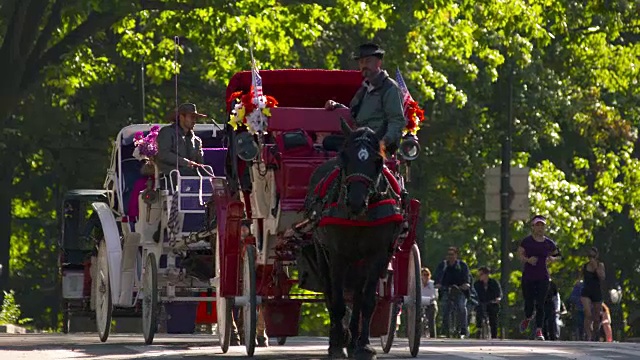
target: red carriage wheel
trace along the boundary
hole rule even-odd
[[[414,243],[410,251],[408,265],[407,301],[405,301],[407,322],[406,326],[411,356],[416,357],[418,353],[420,345],[422,325],[421,290],[421,260],[418,246]]]
[[[391,301],[389,311],[389,325],[387,330],[387,334],[380,337],[381,342],[381,346],[384,353],[389,353],[393,343],[395,336],[397,324],[397,317],[400,307],[400,305],[394,301],[395,293],[394,285],[393,281],[394,275],[390,270],[387,274],[387,279],[390,283],[390,297]]]
[[[254,245],[246,245],[243,261],[243,276],[242,280],[243,288],[242,297],[245,298],[246,302],[243,307],[243,316],[244,338],[246,350],[248,356],[253,356],[255,350],[256,340],[257,311],[256,296],[256,267],[255,263],[256,255],[256,249]]]
[[[217,327],[217,332],[222,352],[225,353],[228,351],[230,344],[232,319],[233,299],[222,297],[220,293],[221,271],[220,267],[221,263],[220,241],[222,241],[217,234],[215,256],[216,256],[215,265],[215,277],[217,278],[216,297]]]

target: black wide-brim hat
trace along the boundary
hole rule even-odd
[[[366,43],[359,46],[356,52],[354,52],[352,56],[354,60],[359,60],[359,59],[371,56],[375,56],[382,59],[385,53],[385,51],[378,45],[374,43]]]

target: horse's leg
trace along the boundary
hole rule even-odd
[[[350,358],[353,357],[360,331],[360,321],[362,309],[363,289],[366,277],[364,272],[363,265],[354,267],[354,273],[357,277],[354,283],[353,295],[352,312],[349,326],[350,336],[350,340],[347,346],[347,353]]]
[[[364,285],[361,309],[362,313],[362,327],[358,337],[356,349],[354,352],[355,359],[362,360],[369,360],[376,359],[376,351],[370,344],[370,325],[372,316],[375,309],[376,301],[376,291],[380,275],[387,268],[390,258],[386,252],[375,258],[371,261],[366,273],[366,279]]]
[[[345,331],[343,321],[346,310],[343,287],[346,270],[347,266],[346,262],[333,254],[330,257],[331,298],[329,299],[330,307],[329,306],[330,322],[329,351],[329,357],[333,359],[348,358],[344,351],[344,335]]]

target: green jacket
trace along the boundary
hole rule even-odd
[[[384,126],[386,121],[386,131],[383,139],[386,144],[398,144],[402,136],[402,132],[406,125],[402,103],[402,96],[401,91],[397,83],[390,77],[386,71],[381,71],[371,83],[364,81],[362,86],[356,93],[349,106],[353,117],[357,126],[367,126],[376,131]]]
[[[197,175],[196,170],[188,166],[187,159],[202,164],[203,162],[202,140],[192,131],[186,133],[180,128],[176,131],[176,124],[163,127],[159,132],[156,140],[158,148],[158,152],[155,160],[159,168],[160,172],[167,175],[176,168],[176,160],[178,160],[180,175]],[[176,141],[177,143],[177,155],[176,152]]]

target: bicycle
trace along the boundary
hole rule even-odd
[[[487,311],[487,307],[488,303],[485,302],[480,304],[481,312],[482,320],[481,318],[480,339],[484,339],[487,340],[491,339],[491,331],[488,313]],[[475,315],[478,316],[478,314]]]
[[[431,299],[429,305],[422,306],[422,332],[423,336],[427,338],[431,338],[429,315],[432,314],[431,311],[436,311],[435,309],[431,310],[430,307],[435,305],[436,301],[435,299]],[[433,313],[434,318],[433,321],[434,330],[433,328],[434,338],[438,337],[435,326],[435,313]]]
[[[447,303],[448,314],[444,315],[449,317],[449,337],[459,337],[464,334],[462,334],[462,329],[460,329],[460,319],[459,321],[460,310],[458,307],[460,296],[464,296],[463,291],[456,285],[454,285],[448,288]]]

